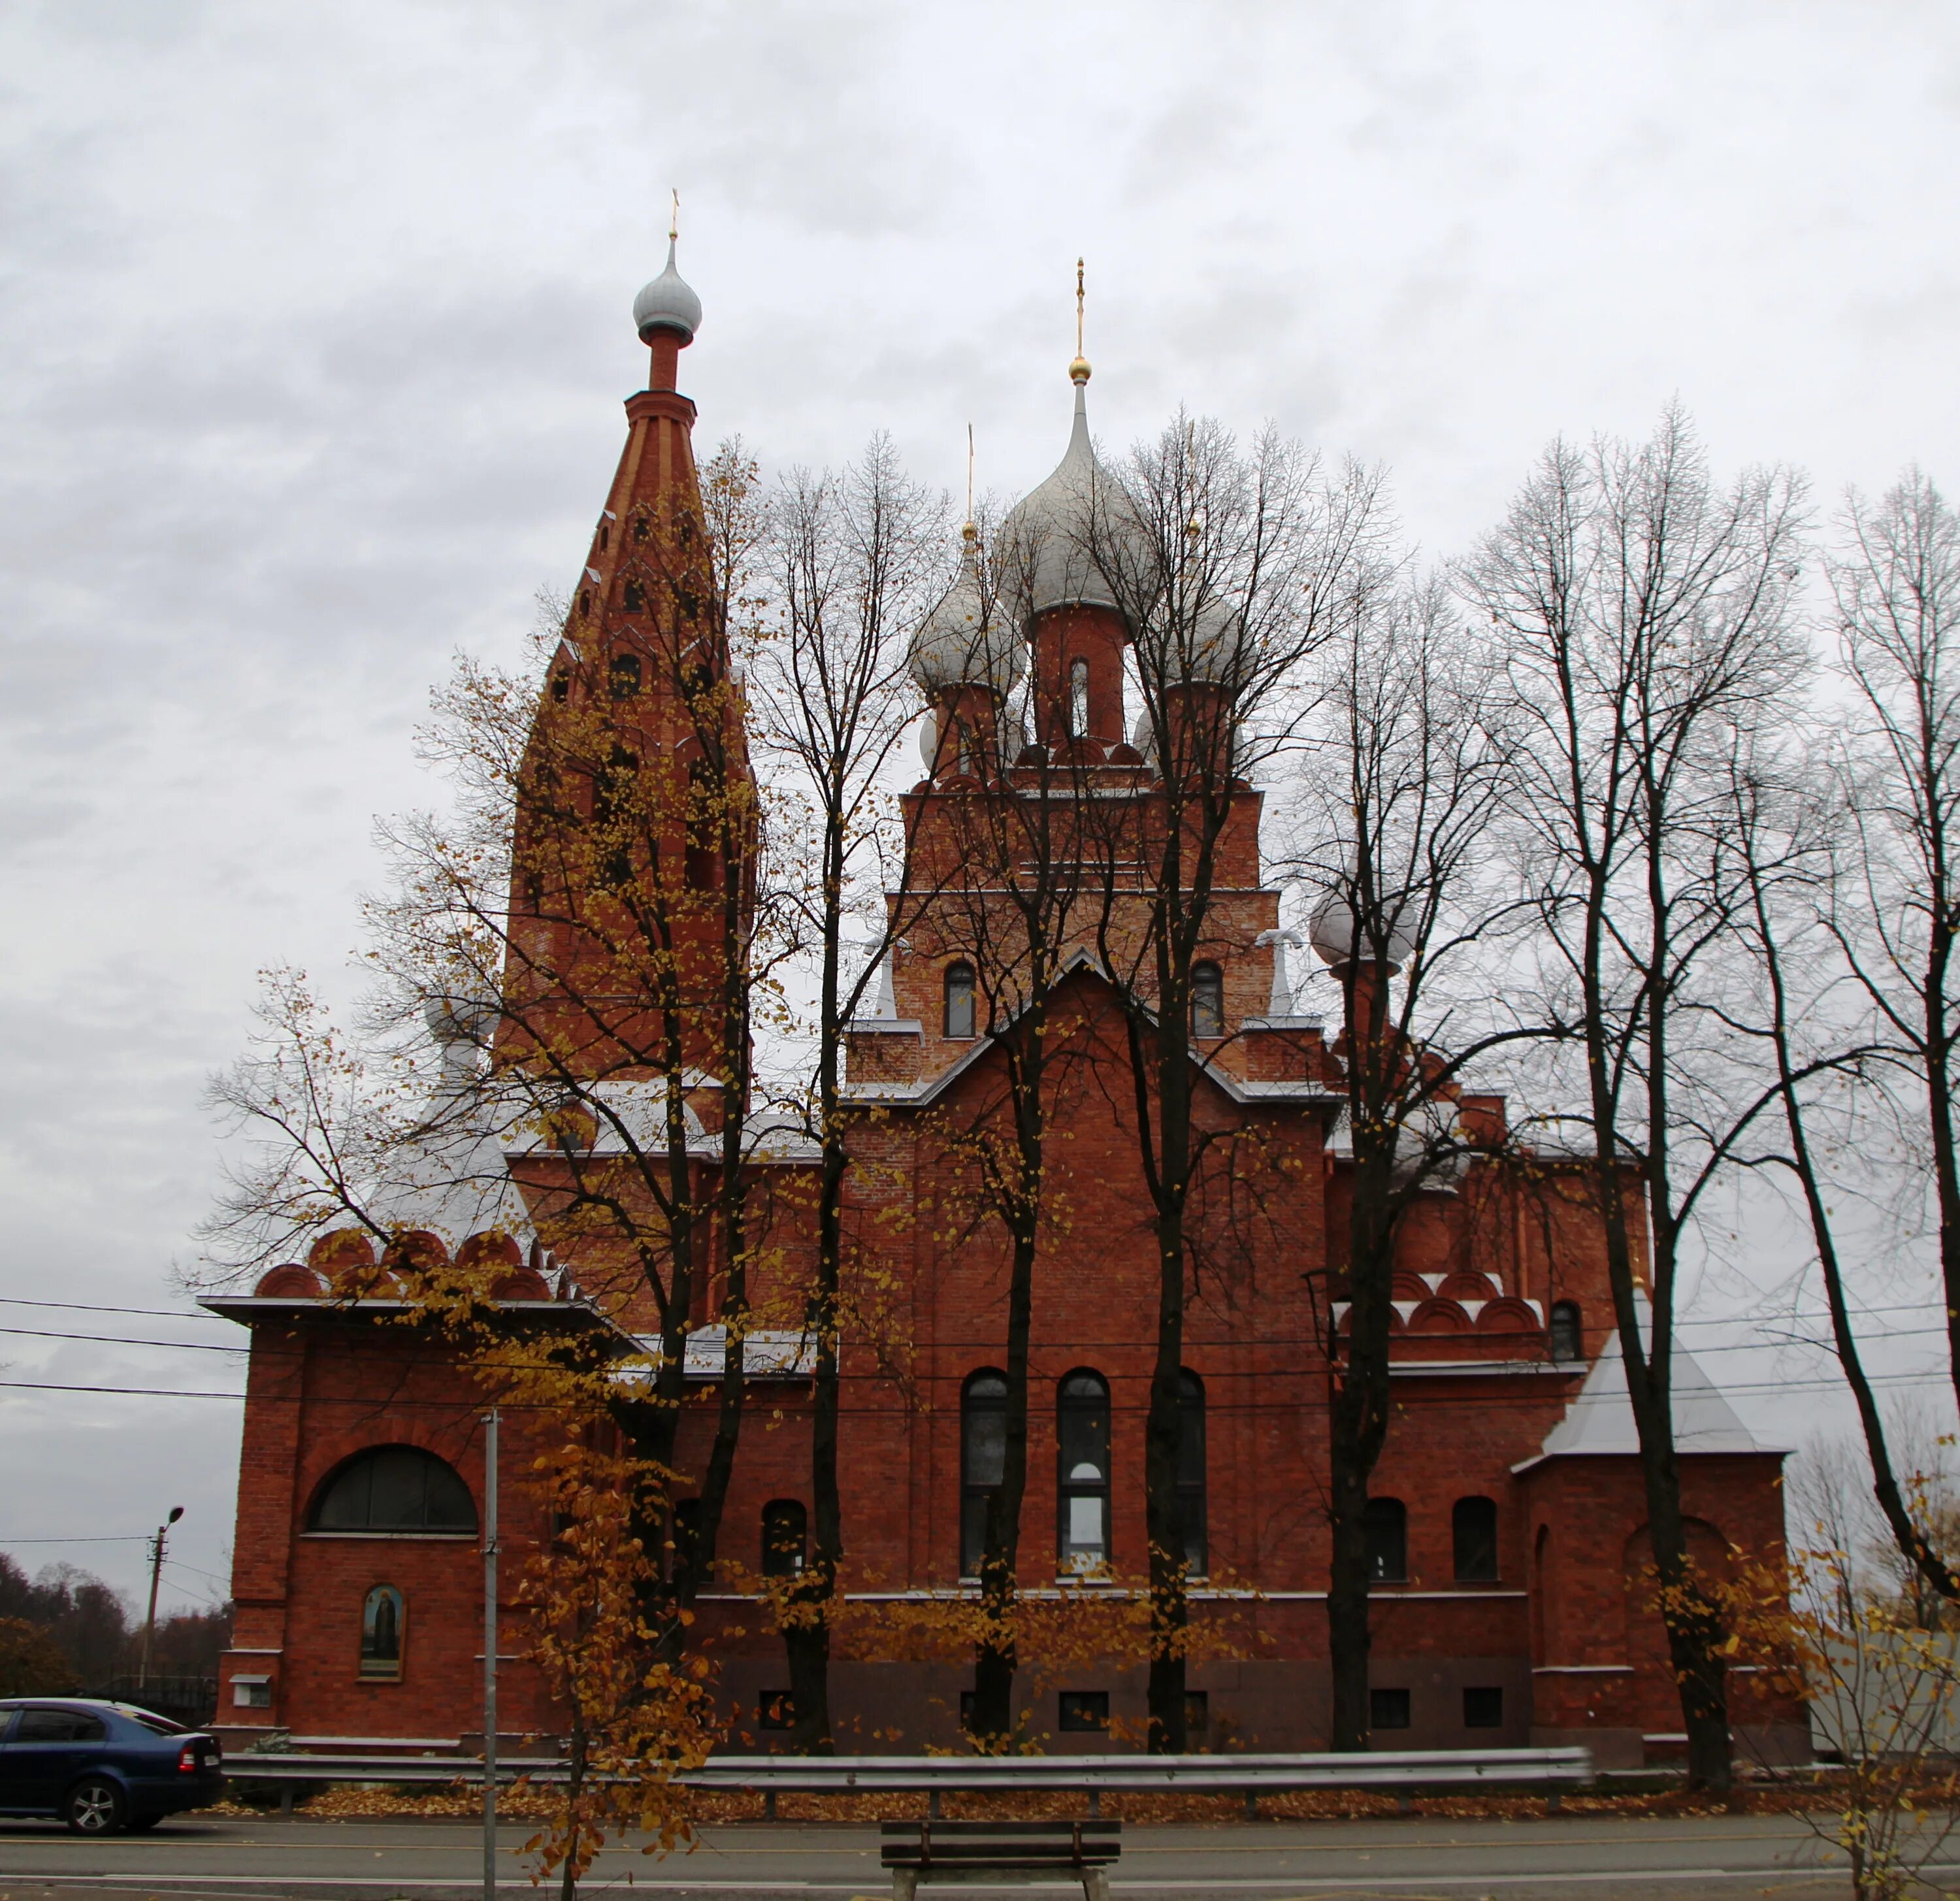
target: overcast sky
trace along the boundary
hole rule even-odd
[[[238,1050],[259,966],[291,961],[346,995],[374,814],[428,800],[410,734],[455,648],[514,658],[536,591],[575,574],[644,367],[628,311],[663,256],[668,187],[682,192],[682,265],[707,313],[682,370],[705,447],[736,431],[769,464],[840,460],[888,428],[917,473],[957,486],[972,421],[985,486],[1016,492],[1047,473],[1066,438],[1075,257],[1088,258],[1094,425],[1120,444],[1181,403],[1389,465],[1409,535],[1443,556],[1485,525],[1553,432],[1640,431],[1678,395],[1699,419],[1719,467],[1783,458],[1806,466],[1826,503],[1847,482],[1880,486],[1914,457],[1955,486],[1954,195],[1960,167],[1960,14],[1943,4],[1232,5],[622,4],[14,0],[0,7],[0,587],[4,587],[0,921],[0,1296],[186,1310],[173,1284],[216,1177],[202,1080]],[[221,1591],[228,1556],[238,1410],[227,1403],[0,1391],[0,1548],[138,1581],[141,1536],[172,1503],[187,1505],[166,1600]],[[235,1389],[232,1356],[41,1340],[0,1334],[1,1378],[94,1385]],[[224,1325],[9,1305],[0,1324],[230,1343]],[[1761,1390],[1781,1356],[1737,1356],[1752,1422],[1799,1435],[1818,1394]]]

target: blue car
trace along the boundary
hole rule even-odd
[[[152,1827],[167,1815],[210,1804],[222,1794],[221,1748],[216,1739],[127,1704],[91,1699],[35,1698],[0,1700],[0,1816],[59,1817],[75,1833],[97,1836]]]

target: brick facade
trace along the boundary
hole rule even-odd
[[[1407,1578],[1376,1589],[1373,1681],[1408,1697],[1407,1747],[1584,1740],[1608,1761],[1631,1762],[1681,1721],[1655,1616],[1645,1606],[1640,1477],[1624,1451],[1545,1452],[1610,1340],[1603,1245],[1576,1167],[1541,1157],[1522,1167],[1487,1158],[1423,1202],[1403,1228],[1393,1359],[1395,1417],[1373,1490],[1406,1507]],[[1201,1047],[1197,1118],[1217,1138],[1191,1205],[1195,1275],[1185,1359],[1204,1394],[1206,1577],[1195,1590],[1195,1619],[1230,1636],[1192,1664],[1211,1747],[1313,1750],[1327,1740],[1325,1439],[1348,1224],[1338,1050],[1309,1018],[1271,1015],[1280,897],[1261,875],[1258,794],[1246,788],[1225,826],[1208,954],[1222,969],[1225,1036]],[[1007,1247],[1001,1228],[978,1216],[959,1135],[999,1109],[1002,1059],[985,1040],[946,1035],[944,976],[966,948],[971,913],[952,900],[911,922],[890,973],[890,1006],[850,1037],[850,1084],[860,1103],[845,1217],[857,1304],[842,1346],[845,1581],[866,1615],[832,1668],[839,1747],[950,1746],[971,1661],[918,1661],[879,1644],[880,1604],[960,1591],[961,1390],[975,1369],[1004,1364]],[[451,1466],[482,1509],[482,1398],[437,1345],[390,1323],[390,1303],[330,1298],[320,1278],[282,1268],[253,1300],[217,1304],[253,1329],[237,1538],[237,1645],[226,1661],[221,1719],[234,1737],[276,1727],[308,1743],[391,1738],[414,1748],[476,1745],[483,1640],[480,1554],[469,1533],[359,1535],[311,1527],[320,1491],[350,1455],[380,1444],[418,1447]],[[1109,1544],[1118,1587],[1144,1568],[1143,1435],[1157,1302],[1153,1238],[1119,1028],[1105,977],[1080,959],[1054,996],[1056,1101],[1045,1230],[1035,1275],[1029,1479],[1020,1552],[1024,1589],[1090,1594],[1110,1586],[1058,1584],[1056,1387],[1071,1371],[1093,1369],[1110,1393]],[[1073,656],[1096,660],[1086,736],[1141,827],[1154,823],[1149,770],[1124,740],[1118,683],[1124,627],[1112,608],[1072,603],[1035,618],[1033,678],[1044,734],[1058,730]],[[730,1568],[759,1568],[763,1507],[810,1497],[805,1380],[759,1380],[741,1446],[721,1549]],[[1731,1450],[1680,1455],[1697,1540],[1716,1563],[1729,1545],[1774,1559],[1783,1533],[1779,1454]],[[667,387],[637,396],[606,520],[692,502],[692,404]],[[699,1622],[738,1731],[788,1675],[754,1601],[726,1588],[709,1594]],[[917,884],[954,883],[964,802],[990,795],[942,737],[935,769],[904,801]],[[809,1258],[807,1180],[794,1160],[770,1175],[775,1254],[755,1291],[761,1309],[793,1312]],[[1115,1657],[1044,1676],[1032,1723],[1054,1749],[1109,1747],[1107,1738],[1057,1733],[1058,1689],[1106,1690],[1113,1716],[1141,1727],[1143,1673]],[[521,1478],[549,1422],[520,1417],[504,1425],[503,1542],[514,1560],[546,1531]],[[501,1729],[513,1738],[555,1733],[514,1619],[500,1633]],[[364,1681],[358,1669],[362,1600],[384,1582],[407,1603],[400,1680]],[[598,637],[620,624],[619,534],[599,533],[572,610]],[[1495,1505],[1496,1575],[1459,1578],[1452,1528],[1459,1500]],[[714,1425],[705,1380],[685,1413],[679,1463],[698,1473]],[[1742,1712],[1777,1750],[1801,1747],[1799,1718],[1768,1705]],[[1580,1357],[1554,1358],[1548,1326],[1554,1301],[1577,1304]],[[1503,1099],[1465,1095],[1459,1113],[1496,1147]],[[571,1265],[588,1291],[627,1285],[603,1252]],[[636,746],[661,744],[657,712],[637,714]],[[644,1299],[622,1317],[652,1329]],[[234,1689],[262,1677],[262,1703]]]

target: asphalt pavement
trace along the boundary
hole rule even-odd
[[[1298,1901],[1352,1896],[1401,1901],[1548,1901],[1567,1895],[1588,1901],[1685,1901],[1685,1897],[1773,1896],[1776,1901],[1836,1901],[1850,1892],[1841,1859],[1800,1817],[1637,1818],[1564,1817],[1516,1821],[1425,1819],[1128,1827],[1112,1885],[1118,1896],[1217,1897],[1219,1901]],[[84,1841],[48,1825],[0,1821],[0,1901],[49,1901],[78,1896],[366,1901],[438,1901],[482,1892],[481,1832],[469,1823],[419,1820],[204,1820],[168,1821],[149,1836]],[[641,1854],[631,1839],[609,1846],[581,1888],[588,1895],[628,1891],[710,1901],[887,1895],[874,1826],[787,1824],[708,1826],[694,1849],[660,1858]],[[536,1895],[520,1827],[500,1837],[499,1892]],[[1960,1877],[1960,1835],[1930,1871],[1943,1887]],[[998,1892],[1080,1893],[1073,1884],[1047,1882]]]

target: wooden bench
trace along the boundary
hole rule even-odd
[[[881,1865],[892,1871],[892,1901],[912,1901],[921,1883],[1031,1880],[1061,1873],[1080,1879],[1086,1901],[1110,1901],[1106,1871],[1120,1856],[1120,1820],[1091,1820],[1072,1821],[1004,1822],[931,1820],[883,1823],[881,1829]]]

